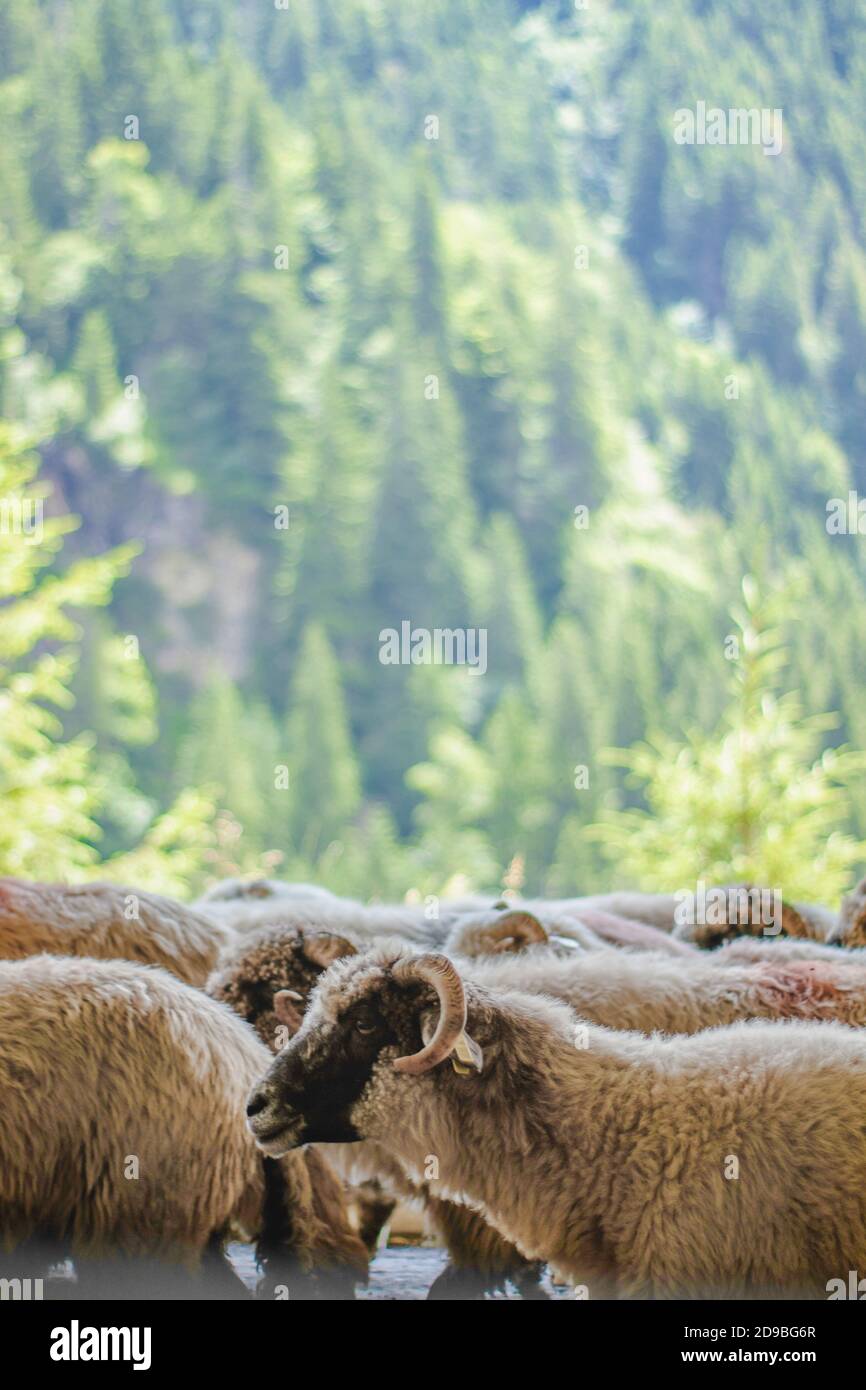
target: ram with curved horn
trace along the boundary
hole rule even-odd
[[[541,1269],[523,1258],[513,1245],[502,1238],[478,1213],[458,1203],[435,1198],[424,1181],[412,1180],[394,1157],[374,1144],[329,1145],[325,1156],[351,1186],[351,1199],[359,1212],[359,1223],[371,1250],[375,1248],[382,1225],[390,1215],[397,1198],[420,1204],[448,1252],[449,1262],[430,1290],[430,1298],[479,1298],[501,1289],[507,1279],[519,1287],[525,1299],[547,1297],[540,1282]],[[308,1001],[324,968],[335,960],[352,956],[362,943],[309,928],[273,925],[242,936],[223,957],[208,986],[208,991],[243,1015],[274,1053],[299,1030]],[[479,1060],[469,1039],[454,1050],[452,1069],[475,1068]]]
[[[322,977],[298,1035],[277,1057],[248,1099],[248,1123],[261,1149],[272,1157],[312,1141],[374,1139],[419,1176],[435,1154],[438,1172],[429,1185],[439,1196],[462,1194],[529,1258],[548,1261],[562,1276],[588,1287],[590,1297],[821,1297],[840,1270],[866,1268],[866,1149],[861,1142],[866,1100],[866,1035],[860,1030],[827,1023],[753,1021],[685,1036],[646,1036],[587,1025],[569,1008],[545,997],[463,983],[462,996],[440,957],[427,958],[420,971],[408,955],[387,947],[338,962]],[[484,1051],[483,1070],[457,1075],[451,1065],[465,1011],[468,1029]],[[747,1181],[729,1182],[724,1155],[735,1153]],[[422,1056],[423,1069],[408,1071],[394,1063]]]

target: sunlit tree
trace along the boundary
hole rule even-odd
[[[830,714],[805,716],[798,693],[784,690],[786,651],[779,628],[781,613],[778,601],[762,600],[749,580],[743,582],[744,605],[735,615],[736,631],[730,634],[731,698],[719,727],[710,734],[693,730],[684,741],[664,734],[611,757],[627,769],[629,784],[640,789],[647,807],[613,811],[593,830],[620,879],[648,889],[666,889],[703,880],[709,884],[746,881],[781,889],[788,897],[833,902],[849,887],[856,867],[866,862],[866,845],[850,834],[850,784],[866,772],[866,754],[843,747],[827,746],[827,737],[838,721]]]

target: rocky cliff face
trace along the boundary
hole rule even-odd
[[[171,493],[149,469],[123,470],[103,463],[79,446],[67,447],[55,442],[45,451],[44,477],[53,487],[45,508],[49,514],[72,513],[81,519],[80,529],[68,538],[66,556],[100,553],[113,546],[132,541],[143,547],[129,578],[118,585],[114,610],[119,627],[137,633],[154,672],[183,678],[194,690],[200,687],[214,667],[237,681],[249,674],[266,591],[262,559],[256,550],[210,517],[207,501],[199,495]]]

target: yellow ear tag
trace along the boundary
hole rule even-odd
[[[483,1055],[480,1047],[468,1039],[465,1033],[461,1033],[455,1044],[451,1057],[452,1066],[455,1072],[462,1076],[469,1076],[476,1072],[481,1072],[483,1065]]]

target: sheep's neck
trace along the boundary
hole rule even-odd
[[[545,1259],[577,1281],[588,1283],[592,1295],[599,1296],[602,1281],[616,1273],[604,1235],[604,1214],[611,1201],[609,1186],[620,1167],[623,1153],[617,1148],[622,1120],[627,1124],[628,1106],[618,1104],[617,1095],[624,1101],[628,1066],[602,1046],[582,1050],[534,1025],[529,1029],[512,1017],[503,1017],[495,1071],[475,1096],[468,1089],[456,1108],[449,1103],[427,1118],[428,1152],[440,1153],[439,1178],[430,1185],[443,1195],[462,1196],[479,1207],[497,1229],[531,1258]]]

